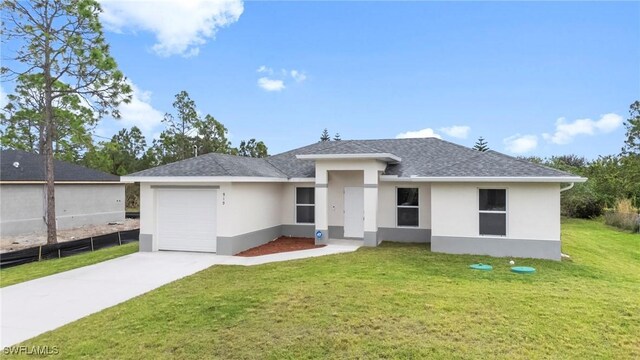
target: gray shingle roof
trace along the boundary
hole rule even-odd
[[[225,176],[282,177],[286,177],[286,175],[270,164],[263,159],[237,156],[215,153],[211,153],[148,169],[128,175],[131,176]]]
[[[514,158],[494,151],[481,152],[436,138],[420,138],[416,139],[350,140],[320,142],[262,159],[249,158],[219,154],[209,154],[135,173],[130,176],[252,176],[293,178],[297,177],[310,178],[315,177],[315,168],[314,161],[297,159],[295,155],[326,154],[345,154],[390,153],[402,158],[400,163],[387,165],[385,175],[432,177],[570,177],[575,175]]]
[[[36,154],[18,150],[2,150],[0,153],[0,181],[45,181],[45,168],[44,157]],[[58,160],[54,160],[54,177],[55,181],[71,181],[94,182],[118,182],[120,177],[99,171],[81,166]],[[18,167],[14,167],[14,163],[18,163]]]

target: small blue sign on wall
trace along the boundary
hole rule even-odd
[[[318,230],[315,234],[317,239],[322,239],[323,234],[322,231]]]

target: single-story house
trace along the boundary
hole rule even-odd
[[[122,178],[124,182],[139,182],[141,186],[141,251],[172,250],[213,252],[230,256],[283,235],[315,237],[317,243],[325,243],[333,239],[358,239],[366,246],[377,246],[382,240],[430,243],[432,252],[560,259],[560,207],[561,185],[587,180],[571,174],[524,161],[493,151],[481,152],[435,138],[414,139],[352,140],[321,142],[265,158],[251,158],[212,153],[138,172]]]
[[[125,186],[117,176],[62,161],[54,160],[54,167],[56,218],[58,230],[82,226],[124,221],[125,213]],[[46,201],[45,158],[37,154],[16,150],[1,150],[0,155],[0,235],[4,236],[46,231]]]

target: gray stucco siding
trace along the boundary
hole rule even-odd
[[[124,210],[125,184],[72,184],[56,185],[55,189],[56,201],[56,215],[58,229],[67,229],[86,225],[103,224],[110,222],[124,221]],[[45,220],[45,192],[43,184],[1,184],[0,189],[0,235],[12,235],[42,231],[46,231]]]
[[[407,243],[431,243],[431,229],[413,228],[393,228],[379,227],[378,232],[379,236],[382,241],[400,242]]]
[[[282,227],[281,233],[283,236],[296,237],[304,237],[311,238],[315,237],[315,226],[312,224],[305,225],[307,224],[283,224]]]
[[[265,244],[281,236],[281,225],[276,226],[231,237],[217,237],[216,253],[220,255],[233,255],[257,246]]]
[[[556,240],[542,240],[520,239],[489,237],[466,237],[444,236],[432,236],[431,243],[431,251],[452,254],[465,254],[486,255],[498,257],[536,258],[540,259],[561,260],[561,242]]]

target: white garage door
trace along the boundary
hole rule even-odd
[[[156,220],[158,244],[159,250],[216,252],[216,222],[217,191],[213,189],[195,189],[191,188],[179,189],[164,189],[158,188],[156,192]]]

